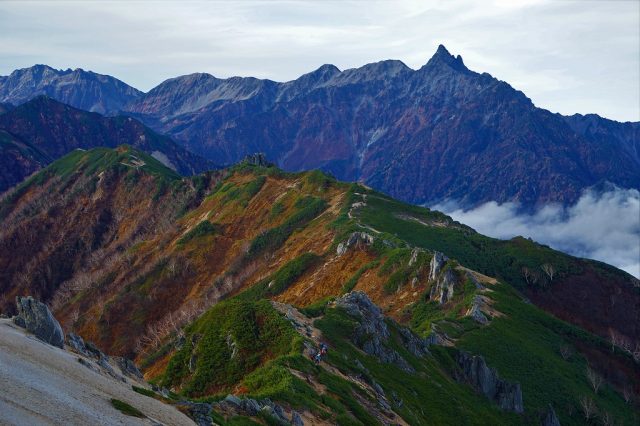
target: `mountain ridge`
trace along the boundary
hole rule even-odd
[[[485,237],[441,213],[406,204],[361,185],[341,182],[319,171],[288,173],[252,157],[230,168],[182,178],[146,154],[128,146],[72,152],[27,180],[0,201],[0,217],[4,225],[0,235],[0,310],[12,314],[14,296],[29,293],[48,303],[64,328],[92,341],[110,353],[135,357],[148,379],[186,398],[203,398],[211,415],[256,417],[255,401],[276,403],[322,423],[357,424],[400,422],[419,424],[435,419],[444,424],[538,424],[550,402],[563,425],[584,424],[580,400],[588,396],[601,412],[633,423],[635,406],[625,403],[623,393],[630,388],[636,395],[639,372],[632,345],[640,338],[638,279],[607,265],[569,256],[524,238],[503,241]],[[594,371],[607,381],[598,392],[588,387],[587,372]],[[318,366],[311,361],[322,341],[330,347]],[[474,370],[486,372],[486,382],[474,380]],[[484,391],[484,386],[501,386],[501,392]]]
[[[0,192],[20,183],[24,178],[75,149],[86,149],[98,146],[114,147],[126,143],[136,146],[159,159],[179,173],[189,175],[218,167],[214,163],[192,154],[167,137],[158,134],[138,121],[124,116],[106,117],[69,106],[42,95],[0,114],[0,127],[2,176],[0,180]]]
[[[526,95],[487,73],[480,74],[467,68],[460,56],[453,56],[442,44],[424,66],[415,70],[396,60],[381,61],[342,71],[332,65],[325,65],[294,80],[283,82],[247,77],[217,78],[204,72],[167,79],[149,91],[130,98],[120,109],[161,133],[167,134],[194,153],[224,164],[232,164],[255,152],[263,152],[285,170],[296,171],[319,168],[343,180],[359,181],[400,199],[416,204],[434,205],[446,201],[456,201],[461,207],[470,208],[488,201],[519,203],[529,210],[555,201],[567,205],[576,202],[585,189],[609,182],[624,188],[640,188],[640,140],[637,123],[621,123],[592,116],[585,118],[567,117],[536,107]],[[587,120],[597,132],[585,132]]]

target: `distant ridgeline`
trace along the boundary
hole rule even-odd
[[[359,181],[406,202],[433,205],[444,200],[454,200],[466,208],[486,202],[518,202],[529,208],[551,202],[574,203],[585,188],[608,183],[624,188],[640,189],[640,123],[618,123],[595,115],[575,115],[567,117],[538,108],[521,92],[486,73],[479,74],[466,68],[460,56],[454,57],[442,45],[422,68],[414,71],[399,61],[388,60],[342,71],[332,65],[325,65],[292,81],[282,83],[248,77],[219,78],[201,73],[171,78],[144,94],[114,78],[80,70],[57,70],[41,65],[15,71],[9,76],[0,78],[0,102],[19,104],[42,94],[81,109],[112,115],[125,112],[158,132],[166,134],[189,150],[218,164],[234,164],[249,154],[260,151],[282,168],[291,171],[321,169],[342,180]]]

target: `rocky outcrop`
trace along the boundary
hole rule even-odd
[[[260,152],[245,156],[241,163],[243,163],[255,166],[262,167],[270,167],[274,165],[268,161],[265,153]]]
[[[259,400],[248,398],[241,398],[235,395],[229,394],[222,401],[211,403],[199,403],[186,401],[182,401],[176,404],[194,420],[198,426],[210,426],[214,424],[212,418],[212,410],[226,417],[238,416],[239,415],[251,417],[259,416],[262,412],[274,419],[280,424],[298,426],[303,426],[304,423],[299,413],[294,410],[290,410],[290,415],[285,408],[267,398]]]
[[[551,404],[549,404],[541,423],[541,426],[561,426],[560,422]]]
[[[64,333],[59,323],[46,305],[29,296],[27,297],[16,297],[16,303],[18,315],[13,319],[15,324],[24,328],[35,335],[39,339],[47,343],[60,348],[64,348]]]
[[[435,251],[431,260],[430,265],[429,281],[434,282],[436,281],[440,272],[442,268],[445,264],[448,259],[448,257],[441,253],[437,251]]]
[[[122,373],[126,376],[133,377],[141,380],[143,379],[143,375],[134,363],[130,359],[123,357],[111,357],[115,363],[120,369]]]
[[[86,342],[79,336],[73,333],[69,333],[66,340],[67,345],[75,352],[83,355],[88,358],[92,358],[100,369],[109,375],[121,381],[125,381],[124,376],[130,377],[139,380],[143,380],[143,375],[133,362],[129,359],[122,357],[111,357],[102,352],[96,345],[91,342]],[[80,363],[92,369],[96,369],[89,361],[79,358]],[[120,370],[121,375],[115,370],[114,366]]]
[[[395,365],[407,372],[415,371],[404,358],[395,350],[389,347],[390,332],[384,316],[378,306],[373,303],[365,293],[356,291],[347,294],[336,300],[336,306],[344,309],[347,313],[358,321],[353,333],[352,340],[356,345],[368,354],[378,358],[381,362]],[[403,343],[411,353],[417,356],[423,356],[428,354],[428,341],[417,337],[410,330],[399,327],[400,333]]]
[[[184,401],[176,403],[176,407],[187,414],[198,426],[210,426],[213,424],[213,420],[211,416],[212,405],[208,403],[203,403]]]
[[[482,356],[474,356],[460,350],[456,355],[456,361],[462,376],[458,378],[468,383],[485,396],[495,402],[503,410],[517,413],[521,413],[524,411],[521,387],[518,383],[511,383],[499,378],[496,370],[487,366],[486,362]]]
[[[84,341],[82,337],[71,332],[67,336],[66,341],[67,345],[75,352],[87,356],[91,356],[91,353],[87,349]]]
[[[479,290],[483,290],[485,288],[482,284],[474,274],[468,270],[465,273],[466,278],[474,284],[475,288]]]
[[[451,268],[447,268],[444,272],[441,273],[435,285],[433,285],[430,291],[430,299],[435,300],[440,304],[444,304],[453,298],[454,294],[454,289],[456,282],[456,276]]]
[[[465,315],[472,318],[472,319],[480,324],[484,325],[488,323],[488,319],[487,318],[482,311],[482,309],[486,303],[485,296],[479,295],[475,295],[471,306],[468,310]]]
[[[414,248],[411,253],[411,255],[410,259],[408,263],[408,266],[412,266],[416,263],[418,259],[418,255],[422,252],[424,252],[425,251],[419,248]]]
[[[428,346],[433,344],[433,340],[429,338],[421,338],[415,335],[412,331],[407,328],[403,327],[399,327],[400,334],[404,345],[407,350],[414,355],[418,357],[422,357],[429,354]]]
[[[336,250],[337,255],[340,256],[346,253],[349,249],[354,248],[362,248],[367,246],[371,246],[374,242],[374,237],[369,234],[365,232],[353,232],[346,241],[339,243],[339,244]]]

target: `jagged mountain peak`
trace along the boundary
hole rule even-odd
[[[0,102],[8,102],[17,105],[28,101],[36,96],[45,94],[57,100],[81,109],[102,113],[113,113],[122,109],[125,104],[140,96],[142,92],[109,75],[100,74],[78,68],[74,69],[59,70],[43,64],[38,64],[31,67],[15,70],[8,76],[0,77]]]
[[[459,55],[455,56],[450,53],[444,45],[440,44],[437,49],[435,53],[429,60],[426,65],[421,68],[423,69],[428,68],[433,68],[444,65],[448,67],[457,71],[467,72],[470,71],[466,66],[463,61],[462,57]]]

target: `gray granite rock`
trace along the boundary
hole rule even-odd
[[[60,348],[64,348],[64,333],[59,323],[46,305],[30,297],[17,297],[16,302],[18,314],[14,319],[15,324],[25,328],[41,340],[52,345]]]

